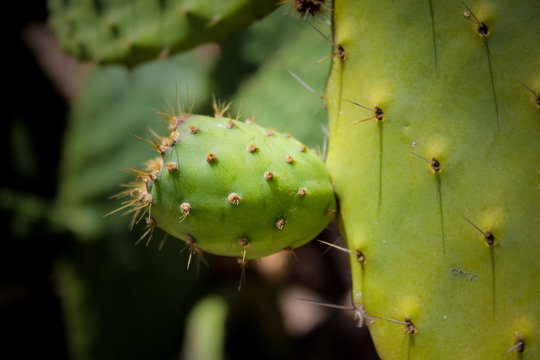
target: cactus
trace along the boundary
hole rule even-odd
[[[540,261],[540,113],[539,109],[540,5],[537,1],[362,1],[335,0],[333,14],[335,53],[326,93],[331,133],[327,162],[339,201],[339,224],[350,255],[353,286],[353,300],[357,307],[361,304],[374,320],[369,329],[382,359],[428,358],[447,359],[531,359],[540,357]]]
[[[63,48],[80,59],[106,63],[122,63],[132,65],[190,49],[205,42],[219,40],[261,18],[276,9],[275,0],[251,1],[192,1],[188,0],[152,1],[145,0],[112,2],[97,0],[90,1],[80,0],[65,1],[61,0],[49,0],[50,23],[55,31]]]
[[[168,135],[160,139],[154,136],[148,141],[161,156],[147,163],[147,170],[133,170],[138,180],[119,195],[128,195],[132,197],[118,210],[125,209],[134,214],[132,224],[145,217],[147,225],[142,237],[150,236],[157,225],[179,239],[183,239],[192,252],[206,251],[214,254],[242,258],[242,265],[248,259],[259,258],[287,249],[294,249],[315,237],[332,219],[336,207],[333,190],[328,173],[321,159],[288,134],[280,134],[271,129],[264,129],[251,121],[244,123],[240,121],[221,117],[228,107],[216,105],[216,118],[180,112],[177,116],[172,113],[161,114],[168,122]]]

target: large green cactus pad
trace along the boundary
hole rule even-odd
[[[129,0],[108,1],[96,0],[49,0],[50,23],[55,31],[63,48],[81,59],[110,63],[122,62],[132,65],[173,53],[187,50],[205,42],[219,40],[227,35],[244,27],[272,12],[278,6],[274,0],[261,0],[255,1],[247,0],[229,1],[209,0],[205,1],[195,0]]]
[[[540,4],[536,1],[400,1],[355,1],[335,0],[334,5],[334,37],[336,51],[327,90],[331,137],[327,161],[340,204],[339,223],[348,248],[360,256],[351,256],[354,302],[362,305],[376,320],[369,328],[382,359],[507,359],[540,357],[540,139],[540,111],[538,103],[540,84]]]

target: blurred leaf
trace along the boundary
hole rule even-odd
[[[223,298],[219,296],[210,296],[201,300],[191,311],[186,323],[186,327],[183,351],[183,358],[187,360],[219,360],[224,358],[223,354],[223,350],[225,335],[225,326],[228,310],[227,304]]]

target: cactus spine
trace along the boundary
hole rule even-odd
[[[540,110],[538,91],[540,87],[540,4],[536,1],[357,1],[335,0],[334,5],[334,39],[336,51],[326,92],[331,136],[327,161],[339,201],[339,221],[342,234],[350,251],[354,302],[362,305],[376,319],[369,329],[382,359],[434,358],[503,359],[540,357],[540,162]],[[357,251],[364,255],[361,262],[356,255]]]

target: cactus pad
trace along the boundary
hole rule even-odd
[[[139,180],[122,195],[130,195],[134,198],[124,204],[135,214],[134,222],[145,216],[147,223],[145,235],[150,235],[156,225],[184,242],[193,250],[202,250],[210,253],[247,259],[258,258],[286,249],[292,249],[304,244],[316,236],[332,220],[336,207],[333,190],[328,173],[321,159],[304,145],[289,135],[263,128],[251,122],[246,123],[233,119],[185,114],[181,116],[164,115],[168,121],[168,136],[150,141],[160,154],[158,158],[147,163],[147,170],[135,172]]]
[[[327,90],[331,137],[327,161],[340,202],[339,221],[348,249],[364,257],[351,256],[354,302],[362,305],[376,319],[369,329],[382,359],[532,359],[540,357],[540,198],[540,110],[537,104],[540,85],[540,27],[540,4],[536,1],[389,1],[357,1],[335,0],[334,5],[334,39],[336,51]]]

